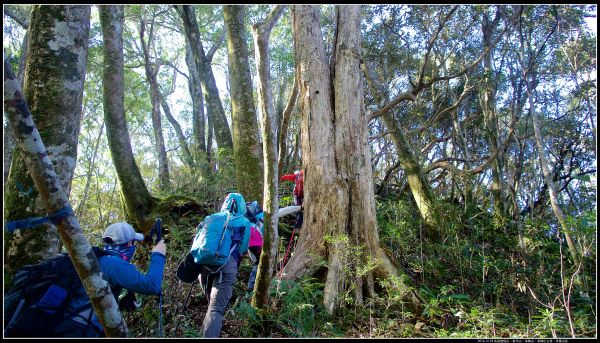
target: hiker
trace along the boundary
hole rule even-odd
[[[304,174],[303,170],[297,170],[292,174],[284,175],[280,177],[280,181],[294,181],[295,183],[293,190],[294,201],[294,205],[303,207],[303,200],[304,194],[303,192]],[[303,210],[297,212],[296,217],[295,229],[300,229],[302,225],[303,221]]]
[[[88,296],[77,274],[68,254],[61,254],[34,265],[28,265],[18,270],[13,279],[13,286],[4,298],[5,329],[3,334],[7,337],[95,337],[104,336],[104,331],[95,314]],[[146,274],[141,273],[131,262],[136,250],[135,242],[144,240],[144,236],[134,230],[132,226],[124,222],[118,222],[108,226],[103,234],[104,248],[92,247],[98,260],[102,278],[108,282],[121,310],[136,309],[134,292],[152,295],[160,293],[165,263],[166,247],[162,239],[152,249],[150,267]],[[123,289],[130,291],[126,297],[118,297]]]
[[[190,252],[180,264],[177,271],[177,276],[181,281],[191,283],[198,279],[205,296],[209,303],[202,325],[202,331],[203,337],[220,337],[223,318],[230,299],[233,293],[233,288],[237,278],[238,269],[242,258],[248,249],[251,229],[251,223],[245,215],[247,210],[245,201],[242,195],[238,193],[231,193],[226,196],[219,212],[206,217],[199,225]]]
[[[161,290],[164,268],[166,260],[166,246],[163,238],[152,248],[150,264],[147,274],[142,274],[131,262],[136,250],[135,241],[144,241],[144,235],[140,233],[136,233],[133,227],[129,224],[125,222],[118,222],[108,226],[103,235],[104,251],[108,252],[108,255],[102,256],[99,260],[103,278],[108,282],[115,297],[119,302],[119,308],[122,310],[132,310],[136,308],[134,293],[153,295],[159,294]],[[119,296],[123,289],[129,290],[126,296],[121,296],[120,301]]]

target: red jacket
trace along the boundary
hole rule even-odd
[[[303,170],[300,171],[293,174],[290,174],[281,176],[280,181],[294,181],[295,185],[293,190],[293,194],[299,197],[303,197]]]

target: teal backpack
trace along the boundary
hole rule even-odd
[[[229,193],[221,207],[220,212],[207,216],[197,227],[197,232],[194,238],[190,252],[196,264],[222,266],[228,261],[230,254],[238,248],[239,256],[243,256],[246,251],[247,251],[250,237],[250,229],[251,223],[245,215],[246,211],[246,203],[242,195],[238,193]]]

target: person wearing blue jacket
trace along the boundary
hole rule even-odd
[[[99,258],[101,272],[104,279],[111,285],[111,289],[117,299],[123,288],[141,294],[153,295],[158,294],[161,290],[164,268],[166,260],[166,247],[163,239],[152,248],[150,265],[147,273],[143,274],[131,263],[136,249],[135,242],[144,240],[144,236],[140,233],[136,233],[132,226],[125,222],[118,222],[108,226],[103,235],[104,249],[108,254]]]
[[[166,246],[163,239],[152,248],[150,264],[147,273],[142,273],[131,262],[134,256],[136,249],[136,242],[144,241],[144,235],[136,232],[132,226],[125,222],[118,222],[110,225],[105,229],[103,236],[103,241],[105,244],[103,249],[107,254],[102,256],[98,259],[103,279],[107,281],[116,300],[119,302],[119,295],[124,289],[129,291],[132,296],[135,293],[150,295],[158,295],[161,290],[164,270],[166,259]],[[94,313],[91,322],[102,331],[102,327]],[[131,304],[125,306],[126,309],[132,309]],[[135,297],[127,297],[133,302]],[[123,309],[122,302],[118,306]]]

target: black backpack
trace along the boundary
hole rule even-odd
[[[70,258],[67,254],[63,254],[47,259],[37,264],[25,266],[17,271],[13,280],[13,286],[4,297],[4,337],[98,337],[104,335],[103,330],[92,323],[94,312],[90,301]],[[94,252],[98,258],[109,253],[93,246]]]

